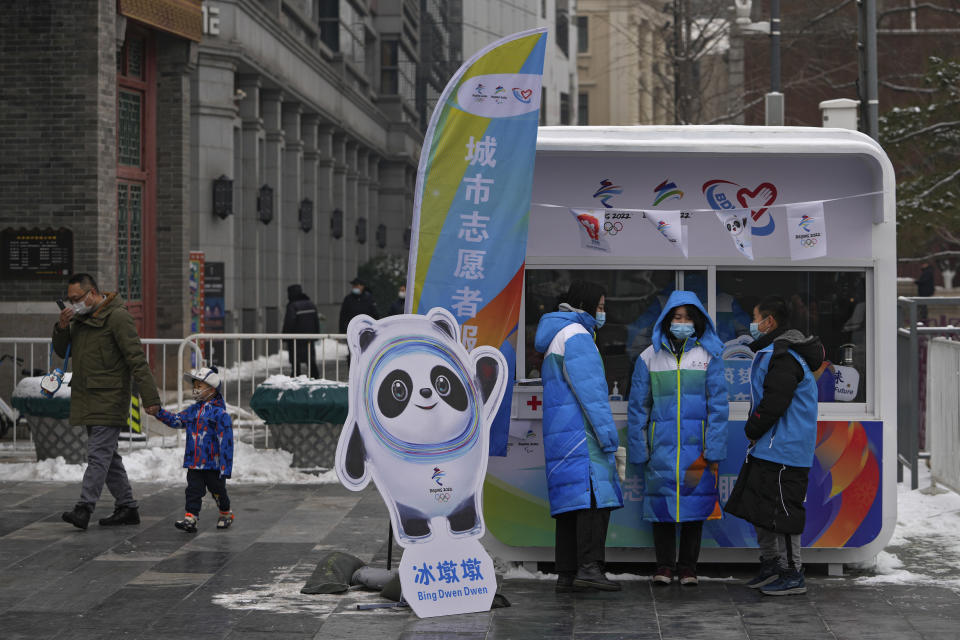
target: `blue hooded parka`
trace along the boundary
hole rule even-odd
[[[542,369],[544,391],[543,438],[549,499],[552,516],[571,511],[591,508],[591,491],[597,508],[618,508],[623,506],[621,489],[617,475],[614,455],[620,443],[609,405],[608,391],[601,357],[594,341],[595,319],[590,314],[563,304],[560,311],[546,314],[540,320],[535,339],[535,350],[545,354]]]
[[[674,291],[653,327],[652,343],[637,359],[634,369],[628,407],[628,461],[644,465],[644,519],[656,522],[683,522],[719,518],[718,481],[707,465],[726,458],[728,399],[721,354],[723,345],[716,333],[713,322],[694,293],[687,291]],[[674,353],[668,336],[663,335],[661,327],[664,318],[680,305],[696,306],[707,320],[702,336],[685,339],[678,353]]]

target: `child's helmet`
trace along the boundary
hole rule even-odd
[[[222,381],[217,369],[214,365],[213,367],[204,367],[198,368],[184,374],[185,380],[197,380],[205,383],[216,389],[217,393],[221,393]]]

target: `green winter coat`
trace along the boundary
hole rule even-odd
[[[132,318],[118,294],[112,293],[92,312],[82,316],[74,316],[67,329],[61,329],[55,323],[52,336],[53,348],[61,358],[66,354],[67,345],[71,344],[70,358],[72,365],[70,423],[76,425],[94,425],[124,427],[127,423],[132,393],[132,381],[135,381],[144,407],[160,404],[160,397]]]

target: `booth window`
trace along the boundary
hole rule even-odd
[[[826,363],[816,372],[821,402],[865,402],[869,374],[866,370],[866,328],[868,320],[866,306],[866,274],[865,270],[843,271],[799,271],[789,270],[739,271],[717,269],[717,323],[738,335],[747,335],[749,330],[741,325],[748,321],[754,307],[762,298],[771,295],[781,296],[787,303],[790,316],[789,325],[806,335],[817,335],[825,347]],[[746,397],[731,390],[731,401],[749,401],[748,390]],[[725,354],[725,360],[734,359],[731,348]],[[723,335],[724,340],[729,340],[731,335]]]
[[[685,289],[697,291],[706,306],[706,271],[648,270],[636,269],[594,270],[543,269],[527,268],[525,275],[525,363],[522,377],[539,379],[543,356],[534,349],[534,339],[540,318],[546,313],[556,311],[561,298],[573,280],[579,279],[591,281],[601,285],[606,289],[606,323],[597,333],[597,344],[603,360],[608,388],[612,393],[615,381],[620,395],[627,396],[634,363],[639,354],[650,344],[651,330],[670,293],[680,285]]]

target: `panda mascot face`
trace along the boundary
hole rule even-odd
[[[487,464],[489,428],[504,395],[507,377],[505,359],[495,347],[479,347],[468,353],[460,343],[459,326],[449,310],[434,308],[426,315],[398,315],[377,322],[366,315],[352,319],[347,333],[351,354],[349,413],[337,448],[336,467],[341,483],[353,490],[361,490],[373,478],[389,509],[398,542],[404,546],[433,539],[437,534],[458,537],[483,535],[481,490]]]
[[[464,369],[461,363],[449,357],[444,345],[428,338],[388,347],[392,351],[384,356],[384,363],[372,376],[365,400],[371,423],[377,426],[392,444],[427,447],[433,443],[453,440],[462,434],[470,436],[469,446],[475,445],[478,438],[479,415],[476,389],[471,374]]]

